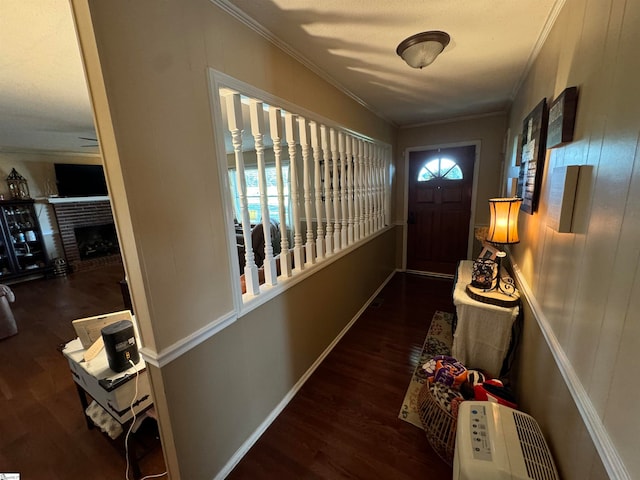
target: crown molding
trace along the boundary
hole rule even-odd
[[[248,15],[236,6],[227,0],[209,0],[214,4],[277,47],[347,96],[383,120],[395,127],[399,126],[398,125],[339,82],[328,73],[309,60],[300,52],[282,40],[269,30]]]
[[[556,0],[542,29],[536,43],[533,48],[520,77],[513,88],[509,100],[514,101],[517,94],[521,88],[541,50],[548,37],[549,34],[556,21],[558,16],[564,5],[566,0]]]
[[[463,121],[473,120],[483,118],[502,115],[507,116],[507,110],[501,110],[492,112],[455,117],[452,117],[444,119],[401,126],[398,128],[402,130],[406,129],[417,128],[434,125],[441,124],[453,123]]]

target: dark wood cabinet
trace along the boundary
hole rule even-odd
[[[0,201],[0,283],[5,283],[40,274],[44,274],[51,270],[40,227],[34,206],[34,200],[14,200],[10,201]]]

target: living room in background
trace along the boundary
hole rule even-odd
[[[289,279],[300,278],[387,227],[390,198],[390,146],[345,129],[330,121],[211,69],[210,82],[213,115],[220,158],[227,158],[219,166],[228,227],[229,251],[232,275],[237,276],[238,308],[243,309],[267,299],[292,283]]]

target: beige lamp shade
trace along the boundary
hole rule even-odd
[[[518,229],[518,216],[522,200],[519,198],[493,198],[489,200],[491,217],[489,231],[487,241],[498,244],[513,244],[519,242]]]

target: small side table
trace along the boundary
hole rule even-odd
[[[124,433],[131,424],[134,412],[140,421],[143,414],[153,406],[148,375],[145,362],[142,358],[135,366],[119,373],[115,372],[109,368],[107,357],[104,349],[94,358],[89,361],[83,361],[85,351],[79,337],[65,345],[62,353],[67,358],[83,410],[88,428],[94,428],[92,420],[87,416],[86,411],[89,404],[87,396],[94,400],[112,417],[120,424]],[[140,478],[140,473],[136,453],[135,434],[129,437],[130,461],[134,478]],[[138,375],[137,396],[133,398],[136,393],[136,375]]]
[[[454,288],[453,299],[457,315],[457,324],[452,347],[452,355],[469,368],[485,370],[494,377],[499,376],[506,356],[509,350],[511,339],[512,326],[519,313],[519,293],[509,296],[496,292],[487,292],[467,286],[471,283],[471,276],[473,261],[463,260],[458,267],[456,281]],[[499,306],[501,300],[505,306]]]

